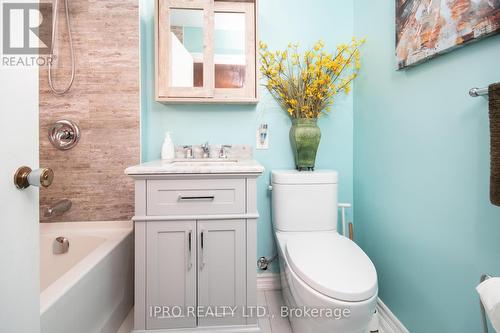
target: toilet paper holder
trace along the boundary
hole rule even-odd
[[[484,333],[488,333],[488,325],[485,310],[484,306],[481,300],[482,299],[479,299],[481,314],[482,319],[483,331]],[[491,278],[491,276],[487,274],[482,274],[480,278],[480,283],[481,283],[490,278]]]

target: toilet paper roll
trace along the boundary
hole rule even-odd
[[[500,278],[496,277],[494,278],[490,278],[479,284],[476,289],[484,306],[486,312],[496,332],[500,333]]]

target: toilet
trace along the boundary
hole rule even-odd
[[[280,262],[280,273],[283,297],[294,333],[367,333],[377,302],[378,287],[376,270],[370,259],[357,244],[337,232],[338,203],[337,196],[338,175],[336,171],[328,170],[320,170],[312,172],[301,172],[294,170],[272,171],[272,200],[273,222]]]

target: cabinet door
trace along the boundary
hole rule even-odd
[[[198,306],[206,313],[210,311],[215,314],[217,310],[219,315],[225,307],[238,307],[233,316],[229,310],[224,317],[220,318],[213,316],[202,316],[198,318],[198,326],[231,325],[245,324],[245,319],[242,315],[243,309],[246,305],[246,263],[245,220],[213,220],[209,221],[198,221]]]
[[[256,99],[256,44],[255,21],[255,4],[248,2],[230,2],[216,1],[214,7],[214,34],[213,38],[215,99],[225,100],[225,99],[242,101]]]
[[[157,20],[158,38],[156,63],[157,67],[157,92],[160,97],[188,97],[209,98],[213,97],[213,53],[212,49],[213,19],[213,0],[158,0],[158,15]]]
[[[192,316],[187,316],[187,308],[196,306],[196,221],[163,221],[161,222],[148,222],[147,227],[146,257],[147,263],[147,283],[146,300],[147,304],[146,323],[147,329],[177,328],[196,327],[196,318]]]

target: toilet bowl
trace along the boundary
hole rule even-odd
[[[376,271],[372,262],[356,243],[337,233],[337,172],[328,170],[311,172],[277,171],[272,172],[273,222],[280,261],[280,272],[283,296],[286,306],[281,314],[288,314],[294,333],[366,333],[376,306],[378,288]]]

